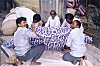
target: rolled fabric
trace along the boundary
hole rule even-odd
[[[16,24],[16,20],[14,19],[10,19],[12,20],[8,20],[3,23],[2,22],[2,26],[1,31],[2,31],[4,35],[13,35],[17,28]]]

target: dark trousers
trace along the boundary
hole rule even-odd
[[[34,47],[31,47],[31,48],[26,54],[22,56],[18,56],[18,59],[22,61],[26,61],[25,62],[30,59],[32,58],[32,61],[37,61],[41,56],[45,48],[45,45],[43,44],[39,45],[38,45]]]
[[[64,54],[62,58],[64,61],[68,61],[75,65],[79,60],[80,58],[79,57],[75,57],[73,56],[68,52]]]

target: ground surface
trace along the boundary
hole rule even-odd
[[[100,30],[94,29],[90,29],[86,30],[86,33],[91,36],[93,37],[93,43],[92,43],[88,45],[87,46],[88,50],[86,54],[87,57],[90,62],[95,66],[100,66],[100,48],[99,50],[100,46]],[[45,50],[45,51],[42,56],[38,61],[42,61],[45,65],[46,66],[66,66],[66,63],[62,60],[62,56],[64,52],[59,51],[55,51]],[[1,29],[3,19],[4,19],[6,12],[2,12],[4,13],[0,13],[0,29]],[[7,58],[1,50],[1,63],[4,64],[4,63]],[[10,38],[13,36],[6,36],[2,35],[2,32],[0,31],[0,38],[5,39],[5,40]],[[25,66],[29,66],[26,64],[29,64],[30,61],[28,63],[24,63],[27,65]],[[60,65],[55,64],[57,63]],[[69,63],[68,63],[69,65],[71,64]],[[1,45],[1,40],[0,43]]]

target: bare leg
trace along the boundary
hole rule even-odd
[[[80,57],[79,66],[83,66],[83,60],[85,59],[81,58]]]

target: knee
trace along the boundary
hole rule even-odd
[[[44,51],[45,49],[45,45],[40,45],[41,50]]]
[[[67,59],[66,60],[66,55],[65,53],[62,57],[62,58],[65,62]]]

